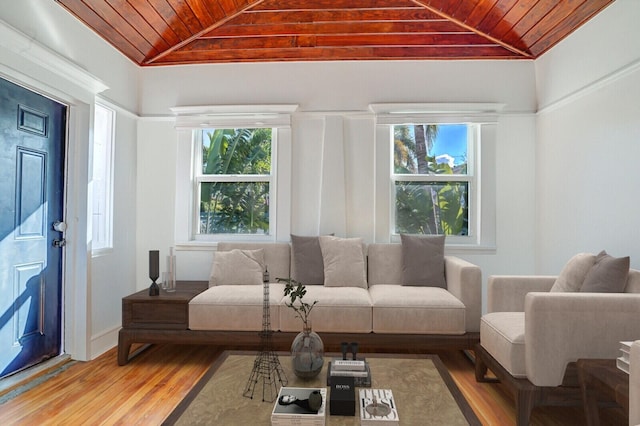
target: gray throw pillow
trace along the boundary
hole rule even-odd
[[[619,293],[624,292],[626,286],[630,265],[630,257],[615,258],[602,251],[597,255],[595,263],[587,275],[581,288],[581,292],[596,292]]]
[[[571,258],[564,267],[558,276],[550,291],[553,292],[579,292],[587,275],[595,263],[596,259],[596,255],[589,253],[579,253]]]
[[[322,252],[320,246],[319,240],[317,236],[299,236],[291,234],[292,250],[292,278],[305,285],[320,285],[324,284],[324,268]]]
[[[445,239],[444,235],[433,236],[421,235],[411,235],[401,234],[402,250],[402,285],[407,286],[425,286],[447,288],[445,278],[444,253]]]

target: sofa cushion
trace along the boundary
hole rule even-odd
[[[624,292],[629,272],[630,264],[630,257],[615,258],[602,251],[597,255],[594,266],[590,270],[585,279],[580,292]]]
[[[262,331],[264,289],[262,285],[251,286],[219,285],[210,288],[194,297],[189,303],[189,328],[193,330],[239,331]],[[273,283],[269,285],[269,297],[271,329],[275,331],[279,330],[280,305],[284,291],[284,284]]]
[[[402,248],[402,284],[406,286],[429,286],[446,288],[444,258],[444,248],[445,236],[415,235],[409,235],[401,234]]]
[[[481,319],[480,330],[480,342],[483,348],[513,376],[517,378],[526,378],[525,349],[525,319],[524,312],[495,312],[483,315]]]
[[[299,236],[291,234],[291,244],[292,248],[291,253],[292,258],[291,267],[291,278],[306,285],[324,284],[324,268],[322,252],[320,246],[319,240],[317,236]]]
[[[363,244],[361,238],[340,238],[332,236],[320,236],[319,241],[323,257],[324,271],[324,285],[328,287],[356,287],[367,288],[367,284],[365,272],[365,262]]]
[[[217,251],[214,256],[209,282],[209,286],[222,285],[259,285],[263,283],[264,260],[264,253],[263,249],[251,250],[234,249],[229,251]]]
[[[378,333],[408,333],[431,334],[464,334],[466,309],[463,303],[445,289],[434,287],[419,287],[378,284],[370,287],[369,291],[373,307],[373,332]]]
[[[313,331],[320,332],[370,333],[372,320],[371,313],[371,300],[366,289],[355,287],[341,287],[307,286],[303,301],[310,304],[315,301],[319,302],[312,309],[310,317]],[[282,296],[280,314],[280,331],[297,332],[302,331],[303,324],[301,319],[296,317],[294,310],[284,305],[290,298]]]
[[[557,278],[550,290],[552,292],[578,292],[582,286],[585,279],[588,273],[595,263],[596,256],[590,253],[579,253],[571,258],[563,268]]]

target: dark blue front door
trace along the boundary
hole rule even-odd
[[[61,312],[62,279],[63,233],[54,229],[53,223],[63,220],[64,164],[67,107],[10,82],[0,79],[0,378],[60,354],[62,337]]]

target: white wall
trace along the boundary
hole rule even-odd
[[[135,213],[136,137],[137,115],[130,113],[138,110],[138,68],[55,2],[36,0],[0,0],[0,77],[9,79],[70,106],[69,133],[67,156],[66,220],[69,227],[65,235],[68,243],[65,249],[65,331],[64,344],[65,352],[77,359],[91,359],[115,344],[121,320],[121,298],[135,289]],[[116,149],[116,174],[114,236],[115,251],[100,258],[92,259],[89,249],[87,233],[89,146],[92,136],[94,97],[99,93],[105,99],[125,108],[117,110]]]
[[[633,0],[618,0],[536,62],[539,97],[543,107],[538,115],[536,161],[537,233],[536,272],[557,274],[566,262],[576,252],[598,252],[603,249],[615,256],[630,256],[632,268],[640,268],[640,233],[637,221],[640,204],[638,196],[640,145],[640,28],[640,2]]]
[[[117,333],[121,326],[121,298],[136,290],[135,276],[136,260],[136,228],[137,218],[135,212],[136,205],[137,135],[137,117],[116,108],[116,121],[114,155],[113,234],[113,249],[99,256],[91,257],[91,315],[92,321],[91,326],[92,358],[111,348],[117,340]]]
[[[506,104],[497,127],[496,158],[484,166],[495,169],[497,179],[492,195],[496,200],[496,216],[487,219],[497,221],[497,250],[455,253],[482,266],[484,277],[494,273],[532,273],[534,265],[535,169],[533,158],[535,150],[535,79],[533,62],[527,61],[448,61],[402,62],[378,62],[232,64],[146,68],[142,70],[141,89],[141,115],[148,117],[166,117],[173,106],[229,104],[299,104],[292,122],[292,145],[291,232],[306,235],[331,232],[341,235],[362,237],[368,242],[376,241],[375,208],[375,120],[368,108],[371,103],[414,102],[422,103],[487,102]],[[158,203],[157,185],[169,183],[164,177],[145,178],[143,171],[151,165],[162,171],[176,166],[174,158],[176,135],[170,123],[147,118],[139,130],[138,214],[151,203],[157,204],[154,214],[138,222],[138,255],[140,259],[150,249],[166,250],[172,244],[166,224],[173,224],[174,212],[170,203]],[[178,276],[185,279],[206,279],[210,270],[211,252],[193,248],[178,253]],[[325,194],[326,184],[338,176],[344,176],[344,187],[334,194]],[[138,261],[138,282],[148,282],[145,261]],[[174,188],[163,187],[162,200],[172,199]],[[341,153],[341,158],[330,157],[337,151]]]
[[[557,273],[568,257],[577,251],[607,249],[614,255],[630,254],[636,267],[639,259],[635,218],[638,207],[633,183],[638,181],[639,92],[640,1],[619,0],[534,63],[529,61],[388,61],[197,65],[139,69],[51,0],[0,0],[0,19],[24,33],[31,46],[45,46],[69,64],[75,75],[89,77],[77,82],[25,57],[34,51],[28,44],[23,52],[0,42],[0,72],[73,105],[71,137],[70,216],[76,229],[86,222],[86,186],[92,97],[102,81],[109,88],[101,95],[125,109],[118,112],[116,213],[116,249],[111,257],[86,259],[85,233],[75,231],[74,262],[69,274],[72,307],[68,321],[68,346],[80,358],[90,358],[111,344],[121,315],[120,297],[147,286],[147,251],[160,248],[162,256],[175,241],[175,190],[177,135],[168,117],[173,106],[224,104],[300,104],[293,118],[291,213],[292,232],[307,234],[343,229],[345,234],[374,240],[374,119],[366,113],[369,104],[391,102],[489,102],[506,104],[497,127],[495,166],[496,251],[460,255],[482,266],[484,279],[494,273]],[[327,135],[341,131],[345,182],[342,214],[337,217],[315,195],[332,170],[330,166],[318,169]],[[183,278],[204,279],[209,271],[210,251],[194,249],[178,252],[178,272]],[[134,132],[136,114],[143,116]],[[534,116],[538,104],[544,111]]]

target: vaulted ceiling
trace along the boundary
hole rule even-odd
[[[139,66],[182,64],[236,62],[350,60],[497,59],[535,59],[541,55],[599,12],[614,0],[55,0]]]

